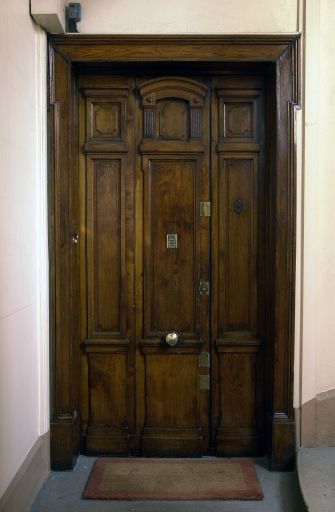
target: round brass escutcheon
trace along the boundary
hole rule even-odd
[[[166,343],[170,346],[176,346],[178,343],[180,338],[178,334],[174,332],[170,332],[172,333],[168,333],[165,338]]]

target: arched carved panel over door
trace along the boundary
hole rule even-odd
[[[183,142],[201,140],[202,134],[202,124],[204,100],[206,93],[206,87],[202,84],[193,80],[181,78],[167,78],[152,80],[141,85],[140,90],[143,108],[143,125],[144,129],[143,138],[144,141],[150,140],[155,142],[171,140]]]

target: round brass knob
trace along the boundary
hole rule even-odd
[[[175,346],[178,344],[179,340],[179,336],[178,334],[174,332],[171,332],[167,334],[165,338],[166,343],[170,346]]]

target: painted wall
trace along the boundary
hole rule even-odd
[[[208,1],[200,0],[112,0],[81,0],[82,10],[82,21],[77,25],[81,33],[148,34],[201,33],[239,33],[244,32],[275,33],[296,32],[298,28],[298,0],[212,0]]]
[[[304,163],[303,185],[303,200],[301,252],[301,260],[297,266],[300,271],[303,285],[301,300],[301,338],[302,342],[301,353],[301,369],[302,373],[301,398],[301,403],[306,403],[315,397],[317,385],[316,378],[316,353],[318,334],[318,274],[318,255],[319,193],[319,162],[320,158],[319,133],[320,111],[319,99],[320,77],[320,12],[319,0],[311,0],[305,16],[305,60],[304,64],[305,72],[304,99]]]
[[[335,266],[335,211],[334,207],[335,189],[335,170],[334,147],[335,121],[335,68],[334,64],[335,48],[334,26],[335,14],[335,0],[322,0],[320,4],[320,51],[319,68],[320,72],[319,91],[319,104],[320,108],[319,127],[319,170],[318,174],[319,192],[318,238],[317,242],[318,248],[318,325],[316,373],[317,377],[316,390],[317,394],[335,388]]]
[[[31,22],[29,14],[29,2],[25,0],[12,0],[2,5],[0,20],[0,82],[1,86],[0,105],[0,224],[1,241],[0,262],[0,463],[0,497],[4,492],[39,436],[48,430],[47,406],[48,386],[46,369],[47,361],[47,351],[46,270],[47,266],[45,221],[43,205],[46,198],[45,177],[46,161],[43,142],[45,134],[45,79],[46,41],[45,34]]]
[[[300,324],[301,330],[300,377],[299,402],[302,406],[301,436],[303,445],[312,445],[319,442],[335,442],[335,414],[333,397],[335,388],[335,360],[334,356],[335,340],[334,290],[335,286],[335,234],[334,229],[335,213],[333,207],[335,192],[335,165],[333,155],[335,119],[335,82],[334,59],[335,42],[332,26],[335,14],[335,0],[309,0],[306,4],[306,12],[304,24],[305,40],[305,76],[303,152],[301,247],[301,257],[298,262],[302,286],[300,299],[301,309]]]

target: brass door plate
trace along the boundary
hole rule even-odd
[[[199,390],[210,390],[210,375],[199,375]]]
[[[199,367],[210,367],[210,354],[207,352],[203,352],[199,354]]]
[[[167,249],[177,249],[178,245],[178,235],[173,233],[174,234],[169,233],[171,234],[167,234]]]
[[[211,202],[200,202],[200,216],[205,217],[210,217],[211,215]]]

